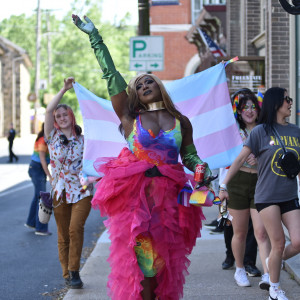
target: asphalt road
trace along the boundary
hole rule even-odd
[[[52,215],[49,225],[49,229],[53,234],[50,236],[36,236],[33,230],[24,227],[33,195],[33,186],[27,172],[30,159],[30,154],[19,154],[19,163],[7,164],[7,156],[3,156],[3,152],[0,151],[0,186],[0,299],[6,300],[59,299],[64,291],[64,281],[61,274],[61,269],[58,258],[56,224]],[[85,226],[85,233],[84,248],[82,258],[82,264],[83,264],[97,241],[100,233],[103,229],[103,218],[101,218],[99,212],[92,209]],[[26,152],[22,143],[18,152]]]

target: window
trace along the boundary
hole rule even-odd
[[[226,4],[226,0],[192,0],[192,23],[194,24],[202,9],[203,9],[203,5],[224,5]]]
[[[152,6],[167,5],[179,5],[179,0],[152,0],[151,3],[152,1]]]

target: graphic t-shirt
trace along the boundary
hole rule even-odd
[[[258,160],[258,179],[255,192],[255,203],[272,203],[289,201],[298,198],[297,183],[297,179],[288,179],[278,164],[278,159],[282,156],[283,150],[278,141],[273,134],[268,135],[262,125],[258,125],[252,130],[250,135],[244,145],[249,147]],[[274,126],[278,132],[287,150],[293,152],[300,161],[300,130],[296,125],[292,124],[285,125],[275,124]]]

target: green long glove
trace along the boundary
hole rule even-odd
[[[187,145],[189,146],[184,147],[183,152],[182,161],[184,165],[185,166],[191,171],[195,172],[196,165],[199,164],[203,164],[203,162],[198,155],[195,147],[194,144]],[[204,181],[205,181],[210,177],[212,176],[212,173],[209,167],[207,165],[204,177]]]
[[[93,23],[88,17],[84,16],[84,18],[87,23],[82,22],[80,18],[76,15],[72,15],[73,21],[76,26],[82,31],[89,35],[91,46],[94,50],[95,55],[102,71],[104,72],[102,78],[107,80],[107,86],[110,97],[118,94],[126,89],[127,85],[124,79],[121,75],[116,69],[108,49],[104,43],[102,38],[98,31],[95,27]]]

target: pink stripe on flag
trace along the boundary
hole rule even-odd
[[[88,146],[84,148],[84,159],[89,160],[95,160],[100,157],[117,157],[123,147],[126,147],[126,142],[122,143],[112,142],[97,140],[86,140],[85,138],[85,142]],[[96,149],[97,151],[94,150]]]
[[[198,155],[203,159],[230,150],[230,149],[242,144],[242,141],[239,133],[236,124],[234,124],[227,128],[206,136],[196,139],[194,142],[198,152]]]
[[[113,110],[111,111],[106,109],[99,103],[95,101],[89,100],[80,100],[80,106],[85,119],[101,120],[106,121],[113,122],[119,124],[120,124],[120,121],[116,114]]]
[[[176,102],[176,106],[180,112],[184,115],[186,115],[190,118],[215,109],[222,106],[226,105],[230,103],[229,92],[226,94],[225,93],[228,89],[227,84],[228,83],[224,82],[213,87],[208,93],[202,94],[198,96],[181,102]]]

